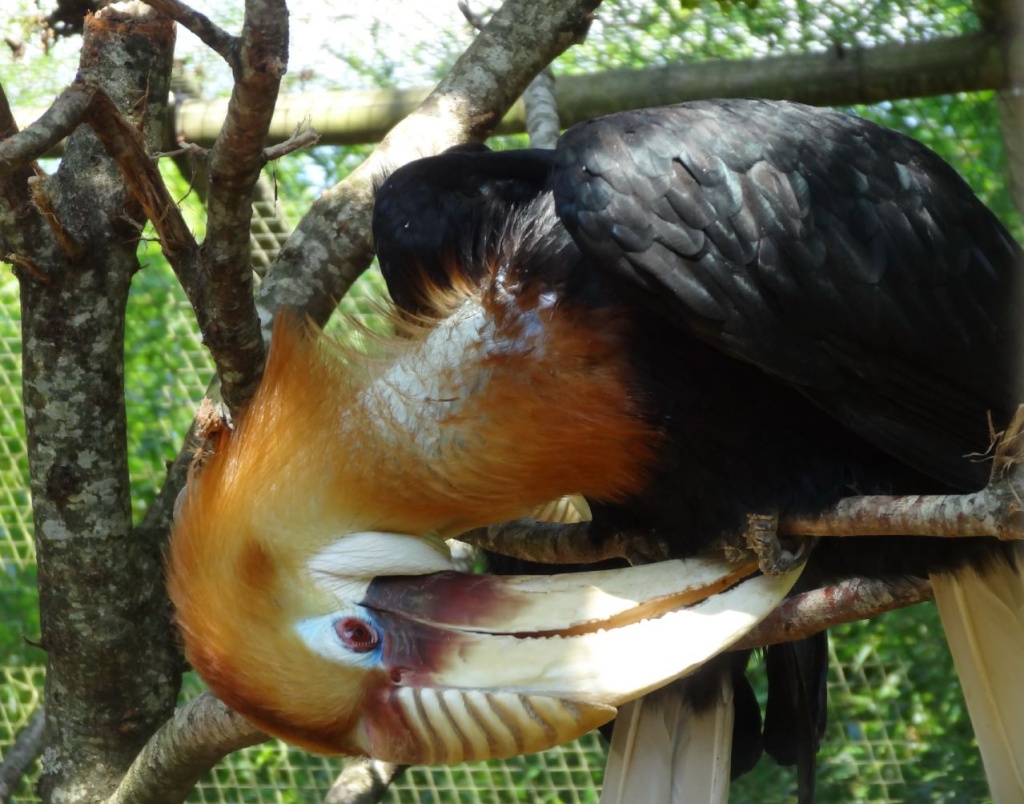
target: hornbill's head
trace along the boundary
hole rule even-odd
[[[354,365],[294,326],[279,325],[262,387],[233,432],[225,435],[190,486],[174,528],[169,557],[169,587],[190,662],[220,698],[266,731],[317,752],[367,755],[401,763],[451,763],[532,752],[569,740],[614,717],[615,706],[685,673],[730,644],[775,606],[795,579],[760,577],[751,564],[709,559],[673,561],[612,571],[540,577],[497,577],[455,573],[443,538],[468,527],[520,516],[544,498],[526,496],[488,471],[445,474],[445,462],[468,460],[463,448],[476,437],[464,432],[455,441],[423,444],[391,406],[382,424],[370,367]],[[436,449],[433,460],[414,460],[413,449]],[[581,478],[561,469],[571,489]],[[458,488],[450,488],[453,477],[473,478]],[[568,489],[550,488],[552,498]]]

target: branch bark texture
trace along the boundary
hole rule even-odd
[[[176,712],[173,718],[163,725],[141,752],[117,789],[108,800],[108,804],[166,804],[184,800],[200,777],[226,754],[265,741],[268,736],[250,724],[208,692],[204,692]]]
[[[201,248],[202,268],[199,277],[201,302],[195,309],[204,340],[215,356],[224,402],[235,413],[252,397],[262,375],[264,344],[253,298],[253,277],[250,250],[253,190],[265,162],[263,148],[281,82],[287,69],[289,25],[285,0],[247,0],[238,58],[232,66],[235,81],[228,107],[228,117],[208,157],[207,235]]]
[[[39,793],[51,802],[94,801],[109,794],[148,737],[171,714],[180,680],[180,659],[169,627],[159,548],[132,538],[122,363],[125,306],[131,277],[139,268],[136,256],[141,212],[93,132],[82,126],[71,136],[64,160],[54,177],[34,177],[30,196],[46,227],[17,227],[18,215],[4,218],[4,241],[18,241],[21,254],[35,265],[38,273],[20,272],[23,335],[23,386],[39,576],[42,643],[47,653],[45,750]],[[159,144],[174,42],[174,26],[139,3],[109,7],[87,20],[77,84],[102,88],[118,108],[141,129],[154,148]]]

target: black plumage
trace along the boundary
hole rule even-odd
[[[689,555],[737,536],[751,513],[815,512],[845,496],[876,493],[936,493],[977,490],[988,480],[990,437],[1006,424],[1019,399],[1018,351],[1021,341],[1021,248],[951,167],[917,141],[851,115],[784,102],[721,99],[622,113],[572,127],[553,152],[458,150],[401,168],[378,189],[374,230],[383,274],[398,306],[421,314],[433,287],[464,280],[550,294],[558,307],[615,308],[625,323],[621,346],[630,356],[636,398],[664,436],[656,472],[643,490],[626,500],[591,500],[594,536],[624,529],[667,541],[676,554]],[[766,659],[771,689],[765,724],[738,704],[737,754],[756,755],[761,739],[781,762],[808,765],[823,727],[825,641],[823,637],[773,650]],[[802,582],[814,585],[849,575],[925,575],[1012,550],[986,540],[872,539],[821,540]]]

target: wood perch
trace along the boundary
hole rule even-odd
[[[839,625],[864,619],[870,619],[890,611],[933,599],[931,585],[926,579],[906,578],[882,580],[876,579],[852,578],[830,586],[805,592],[786,599],[776,610],[738,642],[731,649],[755,648],[804,638]]]
[[[992,479],[983,490],[967,494],[851,497],[816,515],[802,516],[782,514],[777,517],[777,536],[830,538],[880,536],[915,536],[939,538],[990,537],[1002,540],[1024,540],[1024,473],[1017,467],[1024,462],[1024,406],[1020,406],[1003,435],[999,436],[994,452]],[[528,561],[555,564],[587,564],[613,559],[633,559],[639,540],[629,533],[618,533],[599,539],[589,539],[589,522],[563,524],[520,519],[473,530],[459,536],[460,540],[479,548]],[[645,560],[658,560],[668,556],[652,555]]]

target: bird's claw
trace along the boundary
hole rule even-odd
[[[748,514],[747,525],[744,535],[747,548],[757,556],[760,570],[765,575],[775,577],[783,575],[805,561],[814,541],[809,538],[790,538],[783,541],[778,535],[778,516],[774,514]]]

